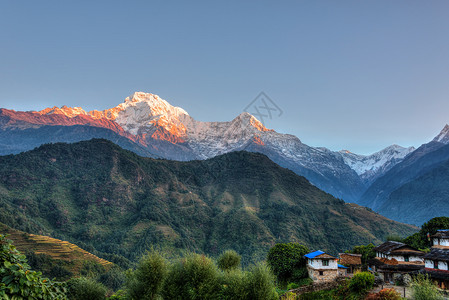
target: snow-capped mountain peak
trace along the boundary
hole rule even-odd
[[[355,154],[347,150],[343,150],[339,151],[345,163],[350,167],[367,182],[372,182],[376,178],[383,174],[409,154],[415,150],[414,146],[407,148],[394,144],[370,155],[361,155]]]
[[[449,143],[449,125],[447,124],[446,124],[439,134],[433,139],[434,142],[438,142],[442,143],[447,144]]]

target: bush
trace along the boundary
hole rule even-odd
[[[349,289],[353,294],[358,295],[363,295],[367,293],[373,287],[374,283],[374,275],[368,272],[359,272],[354,275],[351,279],[349,283]]]
[[[270,249],[267,258],[267,262],[273,272],[277,277],[281,281],[288,281],[292,278],[294,271],[298,269],[305,268],[306,262],[303,256],[308,253],[309,253],[309,249],[305,246],[301,245],[297,243],[279,243]],[[307,278],[307,272],[302,272],[302,276]],[[302,278],[295,278],[296,281]]]
[[[164,284],[162,295],[164,299],[218,299],[221,291],[219,272],[217,268],[211,259],[203,255],[195,254],[189,254],[184,258],[172,265]]]
[[[220,256],[217,261],[217,264],[220,269],[224,271],[228,271],[236,269],[240,266],[241,256],[237,254],[238,253],[232,250],[228,250],[223,253]]]
[[[275,289],[275,278],[270,269],[266,264],[260,263],[252,267],[252,268],[247,274],[247,281],[246,285],[248,292],[248,299],[278,299],[278,295]]]
[[[68,281],[68,300],[101,300],[105,299],[105,295],[107,291],[105,287],[100,283],[97,282],[92,279],[85,277],[81,277],[77,278],[73,278]]]
[[[142,257],[136,270],[128,273],[128,278],[127,282],[128,292],[131,299],[156,299],[161,292],[163,284],[168,272],[167,262],[166,261],[159,252],[151,251]]]
[[[399,292],[398,293],[395,289],[391,288],[392,289],[383,289],[377,293],[368,295],[368,297],[364,300],[401,300],[402,298]]]
[[[224,299],[241,300],[248,299],[248,293],[246,284],[247,280],[247,273],[241,270],[237,269],[235,270],[231,270],[222,274],[222,285],[221,283],[222,288],[221,295],[220,299]]]
[[[126,276],[125,274],[120,268],[116,267],[112,267],[109,271],[99,277],[98,281],[104,285],[108,288],[113,291],[116,291],[124,285],[126,281]]]
[[[29,266],[26,262],[26,257],[19,252],[12,244],[12,241],[7,239],[5,235],[0,234],[0,299],[66,299],[65,293],[66,289],[64,283],[53,282],[45,278],[41,278],[41,272],[31,271]]]
[[[418,300],[436,300],[443,299],[443,295],[439,292],[437,288],[433,283],[428,276],[425,276],[421,274],[412,279],[411,283],[412,293],[413,299]]]

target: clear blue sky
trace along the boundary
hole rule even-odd
[[[174,105],[183,107],[196,119],[204,121],[224,121],[234,119],[260,91],[265,91],[284,111],[283,116],[268,121],[266,125],[280,132],[295,134],[308,145],[328,147],[333,150],[348,149],[354,152],[368,154],[394,143],[405,146],[418,145],[430,141],[449,120],[449,1],[333,1],[36,1],[0,1],[0,107],[21,110],[37,110],[49,106],[80,106],[87,110],[111,108],[135,91],[156,93]]]

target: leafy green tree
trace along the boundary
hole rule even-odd
[[[248,273],[246,283],[246,287],[248,291],[248,299],[271,300],[278,299],[279,297],[275,289],[275,278],[269,267],[263,263],[257,263]]]
[[[220,256],[217,261],[217,264],[220,269],[224,271],[228,271],[237,269],[240,265],[241,260],[241,256],[237,254],[238,253],[233,250],[228,250],[223,253]]]
[[[349,290],[350,290],[352,294],[359,295],[361,296],[367,294],[369,290],[373,288],[374,282],[374,275],[368,272],[359,272],[361,273],[356,273],[351,279],[349,283]]]
[[[245,300],[249,298],[249,293],[247,287],[247,272],[245,272],[240,269],[234,269],[223,273],[222,276],[222,280],[221,284],[222,288],[221,295],[221,299],[238,300]]]
[[[118,267],[113,267],[105,273],[99,276],[98,281],[113,291],[116,291],[124,285],[126,281],[126,276],[124,272]]]
[[[422,225],[420,231],[409,236],[409,237],[405,238],[403,242],[413,247],[424,251],[428,250],[431,246],[431,242],[428,237],[428,236],[435,234],[438,230],[445,229],[449,229],[449,217],[435,217],[430,220]]]
[[[68,300],[104,300],[107,290],[101,283],[97,282],[90,278],[84,277],[77,278],[73,278],[68,281]]]
[[[33,271],[29,270],[29,265],[27,264],[25,255],[23,255],[12,245],[12,241],[7,239],[5,235],[0,234],[0,276],[1,280],[0,285],[0,299],[67,299],[65,293],[66,289],[65,284],[51,281],[42,277],[40,272]]]
[[[306,262],[304,255],[310,252],[307,247],[298,243],[278,243],[269,250],[267,257],[267,262],[270,268],[280,281],[287,281],[292,278],[294,271],[303,268],[305,268]],[[304,272],[304,277],[307,277],[307,272]]]
[[[208,257],[204,255],[194,254],[190,254],[172,265],[165,281],[162,293],[163,299],[181,299],[185,300],[194,299],[218,299],[221,291],[219,276],[219,272],[213,261]]]
[[[413,278],[411,284],[412,293],[413,299],[418,300],[437,300],[444,299],[442,295],[439,291],[435,285],[428,276],[420,274]]]
[[[168,272],[168,268],[166,260],[159,252],[152,250],[142,257],[136,270],[133,272],[128,273],[128,280],[127,282],[128,292],[131,299],[158,299]]]
[[[353,249],[345,252],[348,252],[346,253],[360,254],[362,255],[361,260],[362,260],[362,264],[365,265],[367,264],[367,261],[375,257],[376,255],[375,251],[373,249],[375,246],[371,243],[367,245],[361,245],[353,247]]]

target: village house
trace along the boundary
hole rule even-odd
[[[368,261],[369,266],[374,272],[378,272],[384,281],[392,283],[403,278],[403,275],[418,271],[424,269],[424,261],[423,257],[425,253],[403,243],[394,241],[388,241],[372,249],[376,252],[376,257]]]
[[[425,264],[425,269],[421,273],[427,274],[437,283],[440,288],[445,289],[449,289],[449,230],[438,230],[436,234],[432,235],[431,238],[433,245],[430,253],[428,253],[424,256]]]
[[[307,260],[307,268],[309,276],[314,282],[319,282],[332,281],[336,279],[339,275],[338,271],[338,267],[337,258],[322,251],[319,250],[314,252],[309,253],[304,256]]]
[[[339,253],[339,258],[340,256],[339,262],[340,264],[348,267],[347,269],[347,273],[352,274],[358,271],[361,271],[362,261],[362,255],[360,254],[346,253]]]

